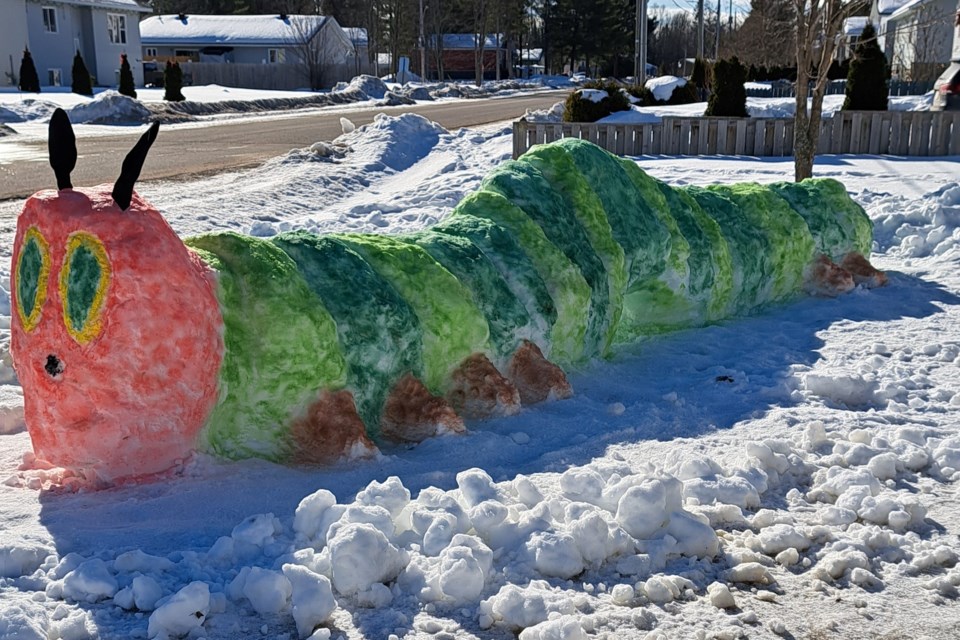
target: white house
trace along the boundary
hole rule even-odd
[[[873,22],[878,34],[878,43],[887,56],[889,62],[892,57],[894,32],[888,28],[888,22],[891,15],[911,0],[873,0],[869,17],[872,24]]]
[[[889,56],[893,76],[906,80],[934,80],[946,66],[951,56],[953,30],[957,11],[957,0],[911,0],[889,15],[886,23],[887,41],[891,46]]]
[[[127,54],[137,85],[143,83],[138,24],[140,15],[150,11],[133,0],[1,0],[0,9],[0,63],[5,73],[1,76],[4,84],[12,84],[9,74],[18,75],[24,48],[29,48],[37,70],[41,86],[69,85],[72,81],[71,72],[74,55],[79,50],[96,86],[116,86],[119,81],[120,55]]]

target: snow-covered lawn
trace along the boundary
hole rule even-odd
[[[952,638],[960,627],[960,494],[960,158],[909,159],[828,155],[817,162],[816,174],[840,178],[875,221],[875,264],[889,272],[891,285],[834,299],[806,298],[724,323],[647,340],[572,373],[575,398],[526,409],[517,417],[474,424],[466,436],[437,438],[413,447],[386,447],[379,459],[333,469],[286,468],[260,461],[227,462],[197,455],[178,476],[93,493],[45,489],[47,474],[33,465],[15,386],[2,387],[0,403],[0,639],[189,637],[194,638],[494,638],[530,640],[601,638]],[[291,228],[396,233],[428,226],[446,215],[512,149],[508,126],[448,132],[416,116],[380,119],[335,141],[291,153],[256,169],[183,183],[144,183],[139,188],[183,235],[224,228],[265,236]],[[789,160],[640,158],[640,167],[673,184],[785,180],[793,174]],[[9,258],[18,203],[0,204],[0,315],[9,328]],[[4,329],[2,380],[13,383]]]

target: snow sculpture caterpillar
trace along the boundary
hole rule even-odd
[[[442,222],[428,230],[401,236],[285,233],[268,240],[218,232],[181,241],[157,211],[132,190],[157,129],[155,124],[129,153],[114,188],[72,189],[69,175],[76,162],[75,140],[67,116],[59,110],[50,122],[50,153],[59,188],[32,195],[18,220],[12,267],[12,353],[24,393],[25,415],[36,456],[56,466],[91,471],[106,481],[168,470],[198,449],[233,458],[257,456],[280,461],[320,462],[372,453],[381,439],[418,440],[438,432],[463,430],[463,419],[515,413],[521,405],[572,394],[562,369],[610,352],[613,345],[660,332],[707,323],[797,295],[805,287],[832,294],[853,288],[855,278],[879,284],[883,277],[862,258],[871,247],[872,223],[837,181],[673,188],[648,176],[634,164],[577,139],[543,145],[499,167]]]

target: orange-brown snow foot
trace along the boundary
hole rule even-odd
[[[413,375],[407,373],[392,389],[384,407],[381,429],[383,436],[391,440],[405,442],[420,442],[427,438],[438,435],[464,433],[466,430],[462,419],[445,399],[434,395]]]
[[[862,284],[869,288],[872,288],[884,286],[888,283],[888,279],[885,273],[875,268],[864,256],[857,252],[849,252],[843,259],[841,263],[842,267],[852,274],[854,280],[857,285]]]
[[[521,405],[520,395],[515,385],[500,373],[485,355],[476,353],[467,358],[453,374],[451,387],[446,395],[446,399],[457,413],[467,419],[480,419],[513,415],[520,411]]]
[[[805,287],[809,293],[820,296],[835,297],[853,290],[856,286],[852,274],[841,266],[833,262],[828,256],[821,254],[809,268],[805,282]]]
[[[292,422],[291,433],[294,444],[294,451],[291,458],[293,462],[303,464],[328,464],[343,459],[354,459],[374,456],[379,450],[367,436],[365,426],[357,411],[352,394],[346,390],[334,391],[323,391],[318,399],[308,407],[306,415]]]
[[[564,399],[573,396],[573,390],[564,372],[560,367],[546,359],[537,345],[529,341],[525,341],[514,354],[510,362],[508,370],[508,376],[518,390],[523,405],[533,404],[549,399]]]

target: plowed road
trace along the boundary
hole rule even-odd
[[[394,115],[410,112],[418,113],[451,130],[519,118],[528,109],[544,109],[565,98],[565,91],[550,91],[526,96],[462,100],[444,103],[343,111],[282,112],[283,118],[226,120],[200,127],[163,128],[151,150],[140,179],[182,178],[257,165],[268,159],[319,141],[330,141],[342,133],[340,117],[345,116],[358,126],[371,122],[378,113]],[[55,187],[55,179],[47,161],[46,140],[18,141],[15,136],[3,139],[4,144],[13,142],[32,159],[4,162],[0,156],[0,200],[25,198],[38,190]],[[78,139],[79,160],[71,178],[75,186],[89,186],[117,180],[123,158],[137,139],[128,133],[124,135],[82,137]]]

